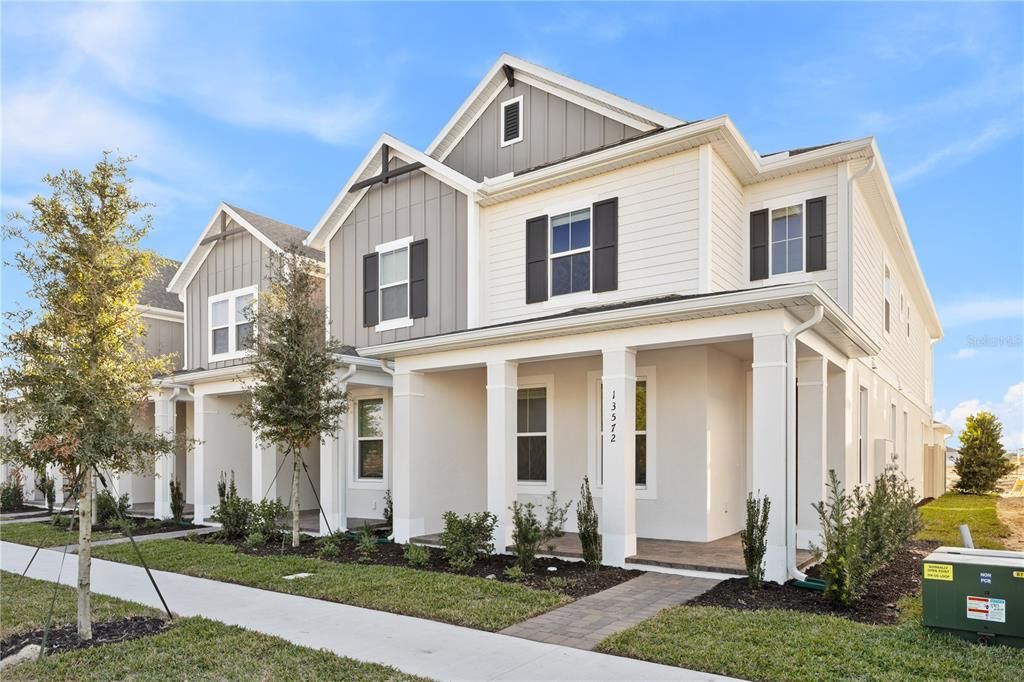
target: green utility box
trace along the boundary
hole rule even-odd
[[[1024,648],[1024,552],[945,547],[941,547],[924,559],[922,589],[924,626],[970,640],[983,643],[1007,645]]]

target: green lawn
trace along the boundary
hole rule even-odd
[[[0,524],[0,540],[15,543],[40,547],[53,547],[62,546],[68,543],[73,545],[78,543],[77,528],[69,533],[68,528],[58,528],[47,520],[42,522],[20,523],[12,524],[8,523]],[[94,541],[121,537],[120,533],[107,531],[94,531],[92,536]]]
[[[199,618],[178,619],[166,633],[131,641],[53,655],[34,663],[21,665],[4,673],[4,681],[57,680],[167,679],[212,680],[415,680],[392,668],[339,657],[325,651],[316,651],[295,645],[280,639]],[[53,592],[53,584],[2,573],[0,607],[3,637],[40,628],[40,618],[45,618]],[[98,621],[134,615],[158,615],[155,611],[134,603],[93,595],[94,618]],[[74,590],[63,586],[58,589],[55,624],[74,623]]]
[[[959,528],[960,524],[965,523],[969,525],[975,546],[981,548],[1000,549],[1004,547],[1002,539],[1008,536],[1009,531],[999,519],[996,510],[997,495],[967,495],[950,492],[923,506],[920,510],[924,526],[916,537],[921,540],[929,540],[948,545],[962,546]]]
[[[603,641],[597,649],[608,653],[753,680],[805,681],[850,679],[865,680],[936,680],[1019,681],[1024,667],[1024,650],[1003,647],[983,647],[931,632],[919,625],[919,599],[910,599],[901,624],[889,626],[866,625],[838,617],[815,615],[783,610],[741,611],[722,608],[679,606],[664,610],[653,618]]]
[[[550,592],[486,579],[392,566],[348,564],[294,556],[259,557],[244,554],[227,545],[179,540],[162,540],[140,543],[147,564],[152,568],[322,599],[493,631],[497,631],[569,601],[567,597]],[[94,557],[136,564],[137,559],[132,548],[125,545],[111,545],[95,549]],[[311,573],[309,577],[284,581],[283,576],[302,572]]]

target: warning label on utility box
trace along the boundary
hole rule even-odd
[[[934,580],[953,581],[953,565],[949,564],[923,563],[923,579]]]
[[[1006,600],[986,597],[967,596],[966,601],[967,610],[966,613],[968,619],[972,619],[1002,623],[1006,623]]]

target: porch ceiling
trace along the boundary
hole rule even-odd
[[[817,305],[823,306],[825,316],[813,329],[848,358],[876,355],[880,348],[817,283],[801,283],[744,290],[688,296],[674,296],[638,301],[629,301],[602,307],[582,308],[565,313],[398,342],[360,348],[359,353],[363,357],[388,359],[455,350],[461,350],[570,335],[719,317],[770,310],[786,310],[801,319],[808,319]]]

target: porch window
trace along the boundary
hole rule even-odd
[[[636,383],[635,448],[635,482],[637,486],[647,486],[647,380],[638,379]],[[603,429],[599,432],[598,447],[598,463],[601,486],[604,482],[603,475]],[[603,414],[603,386],[598,384],[598,415]],[[603,425],[603,419],[599,419],[598,423]]]
[[[383,398],[361,400],[357,401],[357,442],[358,452],[357,475],[358,479],[383,479],[384,475],[383,404]]]
[[[252,346],[253,324],[248,318],[248,310],[255,303],[257,287],[248,287],[244,289],[235,290],[210,297],[208,315],[210,331],[209,350],[209,361],[218,361],[239,358]]]
[[[550,225],[551,233],[551,295],[554,296],[591,290],[591,222],[590,207],[552,217]]]
[[[519,389],[517,397],[517,464],[518,480],[524,482],[546,482],[547,476],[547,388],[539,388]]]

